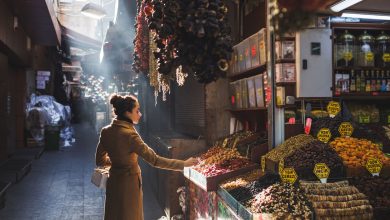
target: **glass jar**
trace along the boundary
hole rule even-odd
[[[376,57],[375,59],[377,68],[378,67],[389,67],[390,65],[390,36],[388,35],[383,31],[382,31],[380,35],[376,38]]]
[[[358,55],[358,64],[359,66],[368,67],[373,67],[375,64],[375,60],[374,47],[375,41],[373,36],[367,33],[367,31],[364,31],[363,36],[362,34],[359,38]]]
[[[335,65],[338,67],[350,67],[354,65],[354,63],[356,56],[356,49],[355,36],[354,36],[347,31],[349,30],[345,30],[345,32],[340,36],[336,39],[334,54],[335,61]]]

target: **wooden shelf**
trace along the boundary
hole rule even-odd
[[[278,105],[275,107],[279,108],[283,108],[288,109],[299,108],[294,104],[287,104],[283,105]]]
[[[256,111],[264,111],[268,109],[266,107],[262,107],[260,108],[253,108],[237,109],[227,109],[227,111],[234,112],[241,112]]]
[[[348,99],[359,99],[364,100],[377,99],[390,99],[390,92],[372,92],[366,93],[360,92],[358,93],[344,93],[340,95],[334,95],[335,98]]]
[[[266,70],[266,64],[263,64],[263,65],[249,69],[243,72],[237,73],[232,75],[228,75],[228,78],[234,81],[245,78],[253,76],[264,73]]]
[[[279,59],[274,62],[277,64],[284,63],[288,63],[295,64],[295,59]]]
[[[385,67],[381,68],[377,67],[336,67],[335,66],[334,71],[343,71],[360,70],[371,70],[378,71],[376,70],[380,71],[384,70],[385,71],[390,70],[390,67]]]
[[[276,40],[274,41],[295,41],[295,37],[276,37]]]
[[[275,85],[278,86],[295,86],[296,84],[296,82],[276,82]]]

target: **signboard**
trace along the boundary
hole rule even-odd
[[[281,176],[282,181],[286,183],[294,184],[296,181],[298,177],[297,174],[293,168],[284,168],[280,176]]]
[[[379,176],[379,174],[382,168],[382,164],[381,161],[376,158],[371,158],[367,161],[366,165],[366,169],[374,176]]]
[[[347,122],[342,122],[344,123],[341,123],[338,130],[341,136],[344,137],[351,137],[352,133],[353,133],[354,129],[351,123]]]
[[[329,114],[330,117],[333,118],[341,111],[341,107],[339,102],[336,102],[332,101],[328,103],[327,110]]]
[[[330,129],[326,128],[322,128],[318,133],[317,135],[317,139],[321,141],[321,142],[328,143],[331,138],[332,134],[331,136],[331,132]]]
[[[322,183],[326,183],[330,173],[330,170],[328,166],[324,163],[316,163],[313,172]]]

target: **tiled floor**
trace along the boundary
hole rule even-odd
[[[0,211],[0,220],[29,220],[33,219],[46,220],[66,219],[83,220],[98,220],[103,219],[105,192],[97,188],[91,184],[90,179],[91,173],[94,167],[94,155],[97,141],[97,137],[90,126],[86,124],[75,125],[76,135],[76,144],[72,147],[65,150],[53,152],[45,152],[41,158],[33,162],[32,171],[19,183],[11,187],[7,194],[6,207]],[[145,220],[152,220],[159,219],[163,214],[163,210],[159,207],[153,194],[148,190],[148,186],[144,184],[144,196]]]

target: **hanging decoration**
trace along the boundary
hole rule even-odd
[[[137,1],[137,8],[139,9],[136,18],[136,22],[135,26],[136,34],[134,41],[134,55],[133,70],[137,73],[141,72],[144,73],[148,73],[149,63],[149,30],[147,26],[145,11],[141,9],[149,7],[148,6],[148,2],[146,1]]]
[[[198,82],[206,84],[215,81],[221,77],[225,77],[232,51],[232,41],[230,35],[230,28],[226,17],[228,10],[223,0],[143,0],[140,4],[137,19],[137,36],[134,42],[135,46],[134,69],[140,72],[149,73],[151,84],[155,89],[156,96],[162,91],[164,100],[169,92],[170,81],[176,81],[180,87],[185,83],[186,76],[193,75]],[[149,55],[142,49],[149,48],[151,41],[155,43],[156,47],[154,50],[148,50]],[[145,39],[151,32],[152,30],[153,38],[148,37],[149,41],[145,43]],[[145,34],[145,25],[144,21],[146,21],[149,32]],[[152,54],[156,65],[149,63],[152,62],[151,56]],[[146,66],[150,67],[146,72],[145,68]],[[148,59],[144,59],[147,55]]]

